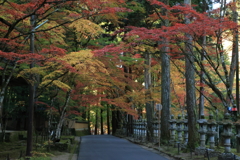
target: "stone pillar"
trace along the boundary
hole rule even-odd
[[[174,119],[174,115],[171,115],[169,122],[170,124],[169,131],[170,129],[170,142],[169,140],[170,144],[170,145],[174,146],[175,142],[176,127],[176,120]]]
[[[178,140],[177,141],[181,144],[183,140],[182,134],[183,128],[183,123],[181,115],[178,115],[178,118],[176,122],[176,128]]]
[[[236,147],[237,153],[240,153],[240,120],[238,116],[238,121],[234,123],[235,127],[236,127],[237,135],[236,134],[237,146]]]
[[[233,134],[232,131],[232,127],[233,123],[230,119],[230,114],[228,113],[226,113],[224,117],[224,119],[221,123],[223,126],[223,133],[220,135],[224,137],[224,141],[225,153],[227,153],[231,152],[231,139],[230,139]]]
[[[153,140],[155,143],[159,142],[159,138],[160,138],[158,135],[158,121],[155,117],[152,124],[153,124],[153,136],[154,136]]]
[[[186,146],[188,142],[188,117],[189,116],[185,115],[185,119],[183,120],[183,124],[184,138],[184,145]]]
[[[224,139],[224,144],[225,150],[223,154],[219,155],[218,160],[233,160],[234,155],[235,154],[231,153],[231,139],[230,139],[233,134],[232,131],[232,127],[233,123],[230,119],[230,114],[228,113],[227,112],[224,116],[224,120],[221,122],[219,123],[223,125],[223,133],[221,135]]]
[[[200,145],[197,149],[196,147],[195,154],[198,155],[204,155],[206,150],[205,144],[207,129],[207,121],[204,116],[205,115],[201,115],[201,119],[200,119],[197,121],[199,125],[199,129],[198,131],[200,135]]]
[[[213,116],[211,113],[209,116],[209,120],[207,122],[207,135],[209,135],[209,139],[210,149],[214,149],[215,145],[215,137],[214,137],[216,134],[217,133],[216,130],[217,123],[216,122],[213,118]]]
[[[205,149],[206,134],[207,132],[207,121],[204,116],[205,115],[201,115],[201,119],[198,120],[199,126],[199,130],[198,131],[200,134],[200,147]]]

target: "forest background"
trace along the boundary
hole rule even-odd
[[[224,113],[231,107],[239,111],[239,96],[238,59],[238,19],[239,4],[235,1],[228,3],[223,0],[214,2],[206,0],[181,1],[133,0],[129,1],[119,0],[104,1],[100,0],[88,0],[82,1],[72,0],[0,0],[0,7],[0,67],[1,76],[0,99],[0,121],[2,132],[6,130],[6,123],[9,118],[18,119],[23,116],[28,118],[28,142],[27,155],[31,156],[34,115],[40,115],[49,122],[48,129],[52,121],[58,121],[55,130],[55,139],[60,138],[65,118],[91,121],[93,126],[97,129],[98,117],[106,115],[107,130],[114,134],[120,127],[121,122],[130,123],[134,118],[147,118],[148,140],[152,142],[153,134],[152,122],[155,117],[156,104],[161,104],[161,123],[162,143],[169,141],[169,121],[170,115],[187,114],[189,119],[189,140],[188,145],[191,149],[196,147],[198,142],[197,121],[201,115],[213,114],[218,120],[222,118]],[[212,9],[215,2],[221,4],[218,9]],[[230,45],[225,45],[226,40]],[[238,119],[235,115],[234,120]]]

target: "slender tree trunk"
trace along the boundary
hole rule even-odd
[[[98,109],[96,109],[95,122],[95,130],[94,134],[97,135],[98,135]]]
[[[73,90],[69,90],[66,95],[66,99],[61,111],[60,119],[57,126],[56,131],[55,139],[58,140],[60,139],[61,135],[62,127],[65,120],[66,110],[67,109],[70,98],[71,92]]]
[[[60,119],[57,126],[56,131],[55,140],[60,140],[61,135],[62,127],[64,123],[66,112],[62,112],[61,117],[60,115]]]
[[[234,36],[233,41],[233,45],[232,60],[235,55],[235,61],[233,60],[232,61],[235,65],[234,64],[233,68],[236,67],[236,106],[233,107],[236,107],[238,109],[238,113],[240,113],[239,100],[239,48],[238,46],[239,42],[238,35],[239,37],[238,33],[238,29],[237,29],[234,31],[233,38]],[[237,1],[236,0],[232,1],[235,2],[235,10],[233,10],[233,21],[237,23],[238,23],[238,19],[237,4],[236,5]],[[233,84],[233,82],[234,76],[230,76],[230,86],[234,85]],[[231,63],[231,68],[233,71],[232,67],[232,64]],[[230,69],[230,73],[231,75],[231,71]],[[230,87],[231,89],[233,88],[231,87]]]
[[[27,143],[26,156],[31,157],[32,157],[32,152],[31,154],[33,147],[33,128],[34,112],[35,94],[36,94],[35,85],[33,81],[32,85],[30,82],[29,87],[29,102],[28,117],[28,121],[27,138]],[[30,40],[30,49],[31,53],[34,53],[34,33],[31,33]],[[36,18],[35,15],[32,15],[30,20],[31,26],[32,27],[31,31],[34,31]],[[32,68],[34,67],[34,63],[31,63],[30,66],[30,68]],[[34,75],[32,73],[31,78],[33,80]]]
[[[112,111],[112,134],[115,135],[116,134],[117,126],[117,111]]]
[[[110,116],[109,105],[107,105],[107,133],[109,136],[110,132]]]
[[[150,70],[151,64],[151,55],[149,53],[145,53],[145,66],[146,64],[144,76],[145,78],[145,82],[146,96],[147,98],[151,96],[151,74]],[[151,101],[147,101],[149,102],[146,102],[146,109],[147,125],[147,140],[151,142],[153,141],[153,106]]]
[[[90,135],[92,134],[90,124],[90,110],[87,111],[88,127],[88,131]]]
[[[127,136],[129,136],[133,135],[133,116],[129,114],[127,114],[127,120],[128,118],[127,127]]]
[[[51,138],[53,130],[52,125],[52,109],[54,98],[51,98],[51,102],[50,107],[51,105],[50,112],[48,118],[48,135],[49,133],[48,138],[48,143],[47,150],[50,151],[50,141],[52,137]]]
[[[236,70],[238,66],[238,32],[237,34],[235,30],[234,32],[236,33],[233,33],[233,44],[232,55],[230,68],[229,77],[229,82],[230,94],[232,94],[233,86],[234,78],[236,71]],[[226,100],[227,99],[228,106],[232,105],[231,104],[231,102],[228,95],[227,96]],[[237,76],[236,78],[236,84],[238,83]],[[235,75],[238,76],[238,74]]]
[[[204,114],[204,87],[202,86],[200,86],[200,90],[199,105],[199,113],[198,118],[200,119],[202,114],[203,116]],[[206,58],[204,58],[205,52],[206,40],[206,36],[204,36],[203,39],[203,49],[201,57],[201,61],[202,61]],[[204,76],[204,72],[202,68],[201,71],[200,80],[200,84],[204,84],[204,79],[203,81]]]
[[[9,75],[8,76],[7,78],[6,76],[8,69],[8,67],[6,66],[8,66],[10,61],[5,65],[4,70],[2,76],[1,82],[2,81],[0,89],[0,129],[2,132],[3,134],[5,131],[3,121],[3,104],[5,96],[5,93],[7,89],[9,83],[12,77],[13,73],[17,66],[17,64],[15,61],[14,65],[11,70]],[[4,134],[3,137],[1,138],[4,138]]]
[[[4,131],[3,122],[3,102],[5,97],[5,93],[6,87],[2,88],[1,87],[0,98],[0,128],[2,131],[3,132]]]
[[[194,60],[192,53],[193,55],[192,40],[193,42],[191,35],[186,34],[186,36],[188,39],[185,44],[186,47],[185,52],[186,56],[185,63],[186,70],[185,68],[186,82],[186,100],[188,119],[188,132],[189,136],[188,143],[188,147],[193,150],[195,149],[195,148],[198,144],[198,133],[197,126],[196,109],[196,105],[195,78],[195,72],[193,66],[192,67]],[[191,5],[191,0],[184,0],[184,3],[189,6]],[[190,23],[190,20],[189,20],[186,15],[185,19],[185,23],[188,24]]]
[[[121,129],[121,128],[123,124],[123,117],[121,111],[117,110],[117,122],[116,120],[117,124],[116,122],[117,126],[117,129]]]
[[[103,125],[103,109],[101,109],[101,134],[103,135],[104,134]]]

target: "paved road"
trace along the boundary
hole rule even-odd
[[[109,135],[92,135],[88,136],[83,136],[81,142],[79,155],[78,160],[169,160],[164,157],[148,150],[147,150],[140,146],[132,143],[124,139],[123,139]]]

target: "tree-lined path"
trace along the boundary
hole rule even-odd
[[[132,143],[124,139],[123,139],[109,135],[92,135],[88,136],[83,136],[81,142],[79,155],[78,160],[168,160],[168,158],[166,158],[158,154],[145,149],[142,147],[138,145]]]

